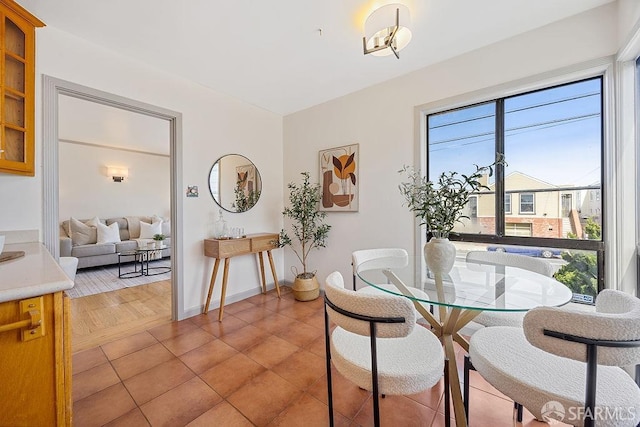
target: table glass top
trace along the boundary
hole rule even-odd
[[[451,271],[443,275],[441,279],[430,272],[424,266],[424,271],[418,272],[412,265],[402,268],[385,269],[380,267],[380,262],[375,260],[359,264],[357,276],[362,282],[388,293],[405,296],[420,302],[459,308],[492,311],[526,311],[537,306],[559,306],[569,302],[572,297],[572,292],[568,287],[552,278],[520,268],[484,263],[457,261]]]
[[[140,248],[136,249],[137,252],[145,252],[158,251],[170,248],[170,246],[166,245],[164,245],[160,248],[155,248],[157,247],[150,248],[152,247]]]

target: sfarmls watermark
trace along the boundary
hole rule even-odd
[[[596,406],[593,411],[587,409],[583,407],[569,407],[565,408],[560,402],[554,401],[549,401],[543,405],[541,411],[542,419],[547,422],[554,420],[566,421],[592,419],[596,421],[611,420],[623,421],[628,420],[635,420],[638,414],[635,407],[602,407]]]

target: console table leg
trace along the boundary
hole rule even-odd
[[[272,273],[272,277],[273,276],[278,298],[280,298],[280,292],[278,280],[274,263],[273,258],[271,252],[271,250],[267,250],[267,253]]]
[[[263,295],[267,293],[266,282],[265,272],[264,267],[263,252],[258,252],[259,264],[262,282]]]
[[[221,298],[220,303],[218,321],[222,321],[226,291],[227,287],[228,271],[229,270],[230,258],[225,258],[225,261],[223,273],[223,281],[221,293]]]
[[[212,274],[211,276],[209,288],[207,297],[206,302],[203,313],[206,314],[208,313],[211,298],[219,266],[220,262],[220,258],[216,258]]]

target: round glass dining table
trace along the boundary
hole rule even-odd
[[[467,426],[467,422],[456,364],[454,341],[466,351],[470,348],[466,338],[459,331],[482,311],[507,312],[524,312],[538,306],[561,306],[571,301],[572,293],[568,287],[553,278],[519,268],[482,262],[458,260],[450,272],[436,275],[425,268],[413,268],[425,264],[419,259],[413,257],[413,262],[402,268],[383,268],[378,260],[360,263],[357,268],[357,277],[367,285],[384,292],[411,299],[416,309],[429,323],[433,332],[441,339],[449,365],[448,372],[451,396],[457,426]]]

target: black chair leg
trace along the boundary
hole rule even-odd
[[[518,422],[522,422],[523,416],[523,406],[520,404],[516,402],[514,402],[514,407],[517,411],[517,415],[516,419]]]
[[[465,413],[467,417],[467,420],[469,420],[469,402],[470,386],[469,381],[470,381],[469,377],[470,369],[474,369],[473,368],[472,364],[468,355],[464,355],[464,364],[463,383],[464,387],[463,394],[463,401],[464,405]]]
[[[325,341],[326,363],[327,377],[328,399],[328,407],[329,415],[330,427],[334,427],[333,404],[332,387],[331,364],[330,340],[329,333],[329,319],[325,304],[324,316],[325,320]]]
[[[445,427],[450,427],[450,399],[449,368],[449,362],[448,358],[445,358],[444,365],[444,399],[445,423]]]

